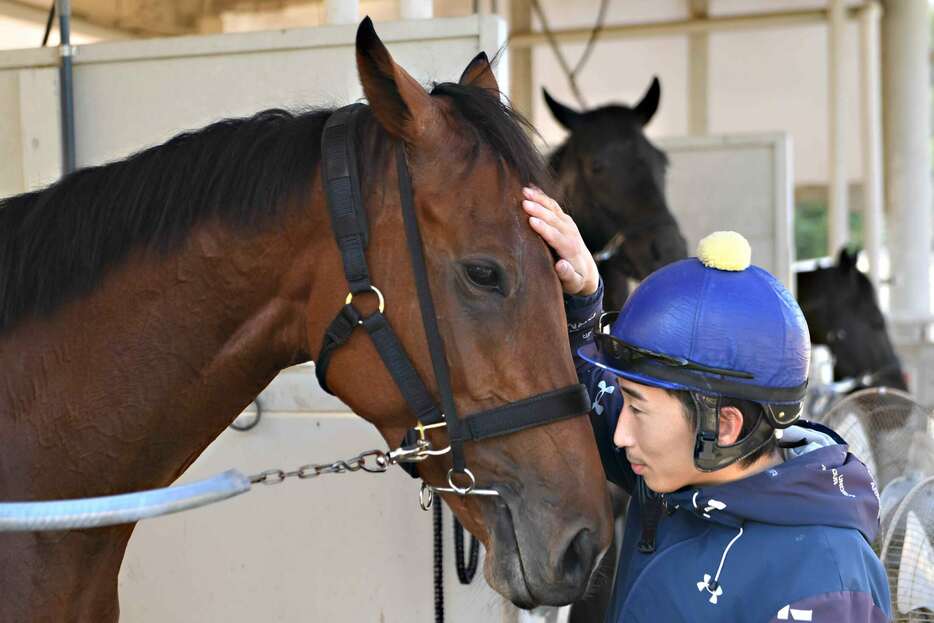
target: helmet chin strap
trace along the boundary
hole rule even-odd
[[[721,397],[702,394],[698,392],[690,392],[697,411],[697,426],[694,453],[694,465],[701,471],[710,472],[722,469],[752,454],[766,444],[774,436],[776,429],[765,409],[752,431],[736,443],[725,446],[719,445],[719,424],[721,404]]]

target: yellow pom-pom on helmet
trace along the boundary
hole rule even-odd
[[[697,259],[707,267],[725,271],[743,271],[751,265],[751,248],[747,240],[740,233],[733,231],[718,231],[707,236],[699,242],[696,253]]]

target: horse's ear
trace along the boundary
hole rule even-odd
[[[482,51],[474,57],[464,70],[459,80],[459,84],[473,86],[499,93],[499,87],[486,53]]]
[[[633,109],[643,126],[647,125],[655,114],[658,108],[660,100],[660,82],[657,76],[654,76],[652,82],[640,101]]]
[[[395,62],[376,33],[370,18],[366,16],[358,27],[356,38],[356,55],[358,72],[365,95],[376,117],[385,130],[395,137],[410,143],[415,142],[434,127],[440,116],[432,98],[419,83]]]
[[[568,107],[554,99],[544,87],[542,92],[547,105],[556,121],[569,131],[573,131],[579,124],[582,114]]]
[[[849,272],[856,267],[857,259],[857,253],[855,252],[851,253],[846,246],[843,246],[838,254],[837,265],[841,272]]]

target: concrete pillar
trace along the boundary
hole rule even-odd
[[[358,0],[326,0],[326,22],[333,25],[340,24],[355,24],[358,20]]]
[[[509,51],[509,95],[513,108],[529,119],[532,120],[533,98],[532,87],[532,48],[520,48],[512,47]],[[509,33],[519,32],[524,33],[530,32],[532,24],[531,7],[529,0],[509,0]]]
[[[930,81],[928,0],[886,0],[882,22],[884,127],[886,202],[891,226],[888,246],[891,252],[893,283],[891,293],[891,312],[897,321],[910,322],[925,319],[930,313],[930,279],[929,270],[932,235],[932,202],[931,165],[929,150],[930,128]]]
[[[433,17],[433,4],[432,0],[400,0],[400,16],[402,20],[419,19],[429,19]]]
[[[881,9],[878,4],[871,2],[864,7],[859,16],[860,30],[860,87],[861,95],[864,207],[863,218],[863,237],[864,249],[869,261],[869,277],[877,291],[881,280],[880,267],[884,223],[883,212],[882,129],[881,125],[880,34]]]
[[[688,34],[688,133],[692,135],[704,135],[709,133],[709,99],[708,95],[709,75],[709,35],[706,31]],[[709,0],[689,0],[689,12],[692,20],[707,19],[709,10]]]
[[[828,255],[834,255],[849,241],[846,158],[845,94],[843,59],[845,55],[846,9],[844,0],[830,0],[828,27],[828,157],[829,169],[828,192]]]

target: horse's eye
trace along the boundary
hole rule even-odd
[[[483,264],[468,264],[466,267],[466,273],[471,282],[478,287],[490,289],[499,289],[500,283],[499,276],[495,268],[491,266]]]

